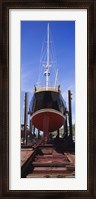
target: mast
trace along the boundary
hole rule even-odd
[[[47,65],[49,68],[49,55],[50,57],[49,52],[50,43],[49,32],[49,24],[48,22],[47,33]]]
[[[48,22],[47,31],[47,63],[45,67],[45,72],[44,73],[46,77],[46,91],[48,89],[49,83],[49,78],[50,74],[49,70],[50,64],[50,35],[49,24]]]

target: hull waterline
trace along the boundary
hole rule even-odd
[[[35,112],[31,117],[31,121],[34,126],[38,129],[44,132],[44,131],[51,132],[52,132],[58,129],[64,124],[65,118],[60,112],[53,109],[42,109],[40,110]]]

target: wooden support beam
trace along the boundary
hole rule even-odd
[[[73,141],[72,136],[72,109],[71,104],[72,96],[71,98],[72,94],[70,90],[68,92],[68,98],[69,112],[69,125],[70,137],[71,141]]]
[[[27,111],[28,113],[28,94],[29,93],[25,92],[25,97],[24,102],[25,106],[24,113],[24,132],[25,142],[24,140],[26,146],[27,144],[27,125],[28,115]]]

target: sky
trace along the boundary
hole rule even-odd
[[[47,30],[47,26],[49,22],[50,26],[50,44],[53,48],[54,56],[50,56],[50,60],[51,58],[53,62],[51,63],[50,72],[50,80],[54,81],[53,84],[55,81],[55,73],[58,68],[58,84],[60,84],[60,86],[64,100],[66,101],[66,105],[68,105],[68,90],[71,90],[72,94],[72,123],[75,123],[75,21],[22,21],[21,24],[21,123],[23,122],[24,118],[23,114],[24,112],[24,93],[27,92],[29,93],[29,102],[33,94],[34,86],[39,81],[40,73],[42,81],[44,78],[44,64],[39,62],[41,62],[42,54],[42,48],[43,44],[46,50],[46,42],[43,41],[46,40]],[[51,46],[50,49],[51,51]]]

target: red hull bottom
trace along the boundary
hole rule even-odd
[[[64,123],[65,119],[62,113],[60,113],[60,112],[53,109],[42,109],[38,111],[37,111],[32,115],[31,119],[32,125],[33,125],[38,129],[44,132],[49,133],[47,132],[52,132],[59,129]]]

